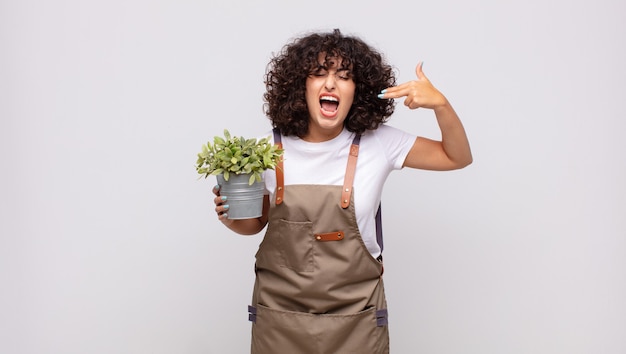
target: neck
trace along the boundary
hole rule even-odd
[[[328,141],[333,139],[340,135],[343,130],[342,126],[341,129],[330,131],[322,131],[309,129],[307,133],[301,139],[307,142],[311,142],[315,143]]]

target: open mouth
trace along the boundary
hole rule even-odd
[[[335,113],[337,111],[339,103],[339,99],[337,97],[329,95],[322,95],[320,98],[320,104],[322,111],[329,113]]]

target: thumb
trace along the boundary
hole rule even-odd
[[[423,67],[423,61],[421,61],[417,64],[416,68],[416,72],[417,78],[421,80],[426,79],[426,77],[422,69]]]

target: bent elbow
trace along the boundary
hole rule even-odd
[[[471,155],[466,158],[462,160],[457,161],[453,169],[462,169],[468,166],[473,163],[473,158]]]
[[[470,155],[466,161],[465,162],[465,163],[462,168],[464,168],[472,164],[473,162],[473,157]]]

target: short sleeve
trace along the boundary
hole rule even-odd
[[[374,131],[374,134],[384,148],[386,157],[392,167],[397,170],[401,169],[407,156],[411,149],[417,137],[416,135],[408,133],[397,128],[386,125],[383,125]]]

